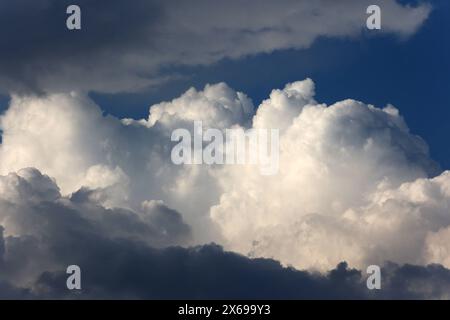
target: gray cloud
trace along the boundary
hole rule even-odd
[[[71,260],[61,255],[61,261],[66,263],[78,259],[82,270],[82,290],[73,292],[66,289],[65,284],[68,275],[62,270],[50,272],[44,271],[33,284],[33,288],[19,288],[7,283],[0,287],[0,296],[8,298],[17,298],[96,299],[100,298],[115,299],[318,299],[447,299],[450,293],[450,271],[439,265],[421,266],[387,264],[382,270],[382,290],[371,291],[366,288],[366,275],[362,271],[349,268],[345,262],[325,274],[314,273],[282,267],[277,261],[266,259],[250,259],[235,253],[223,251],[221,247],[216,245],[206,245],[190,248],[173,247],[162,249],[155,249],[142,244],[125,240],[115,241],[98,238],[83,242],[74,245],[75,253],[84,245],[89,245],[82,255],[75,254]]]
[[[166,207],[160,202],[147,202],[139,211],[123,208],[106,208],[97,202],[91,191],[81,190],[69,197],[62,197],[57,186],[52,180],[35,169],[27,168],[0,178],[0,224],[4,227],[0,250],[2,263],[0,281],[8,280],[25,286],[31,283],[35,277],[45,271],[58,270],[65,263],[73,259],[79,260],[82,255],[86,259],[99,259],[92,256],[96,243],[112,243],[118,239],[127,239],[156,247],[180,244],[188,244],[190,240],[190,228],[183,221],[179,213]],[[92,247],[91,253],[88,248]]]
[[[357,36],[365,27],[366,7],[374,1],[332,1],[326,0],[304,1],[225,1],[215,2],[198,0],[193,2],[135,0],[132,4],[120,0],[100,1],[79,0],[75,2],[82,8],[82,30],[74,32],[66,29],[66,8],[74,1],[62,0],[19,0],[0,4],[0,72],[0,86],[3,92],[34,92],[78,90],[91,90],[107,92],[133,91],[178,76],[169,70],[181,65],[201,65],[210,64],[224,58],[233,58],[291,48],[306,48],[318,37],[338,37]],[[377,1],[383,8],[383,31],[405,37],[413,33],[427,17],[431,8],[427,4],[414,8],[398,4],[393,0]]]
[[[0,69],[2,73],[1,85],[5,91],[11,90],[22,92],[38,92],[49,89],[83,89],[82,83],[86,80],[87,86],[99,89],[103,88],[100,82],[109,78],[107,88],[113,91],[118,88],[126,87],[126,83],[138,82],[137,71],[130,70],[120,76],[120,72],[125,71],[133,65],[125,63],[126,55],[139,50],[145,42],[150,48],[151,30],[158,21],[161,9],[155,1],[134,1],[132,5],[127,5],[122,1],[97,1],[81,0],[76,2],[82,9],[83,29],[76,32],[70,32],[66,27],[66,9],[73,1],[40,0],[36,1],[20,0],[1,4],[0,35],[3,40],[0,44]]]

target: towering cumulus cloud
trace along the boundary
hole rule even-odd
[[[82,231],[84,242],[94,233],[106,239],[123,238],[153,247],[200,245],[213,241],[230,250],[252,257],[271,258],[299,269],[326,271],[345,261],[352,267],[363,268],[369,264],[383,264],[387,261],[420,265],[439,263],[450,268],[448,239],[450,234],[450,174],[441,170],[429,157],[426,143],[410,131],[396,108],[390,105],[382,109],[349,99],[328,106],[316,102],[314,81],[307,79],[273,91],[257,109],[245,94],[235,91],[224,84],[208,85],[201,91],[190,89],[179,98],[152,106],[148,119],[134,120],[103,116],[99,108],[88,97],[78,94],[57,94],[40,97],[14,97],[8,110],[1,118],[2,144],[0,150],[1,223],[7,247],[13,245],[28,251],[33,238],[55,233],[42,248],[47,250],[76,240],[68,237]],[[261,175],[257,167],[250,165],[175,165],[170,161],[171,133],[175,128],[193,129],[193,120],[201,120],[211,128],[274,128],[280,131],[280,155],[279,172],[272,176]],[[36,258],[43,266],[35,272],[56,271],[58,264],[44,254]],[[19,269],[14,277],[28,279],[33,273]],[[10,250],[18,255],[6,259],[27,259],[19,249]],[[65,236],[57,232],[61,226],[74,229]]]
[[[227,167],[221,171],[219,180],[223,191],[219,203],[211,208],[211,218],[219,225],[228,245],[235,250],[257,256],[273,257],[297,267],[327,269],[344,259],[353,265],[362,266],[374,263],[379,264],[386,260],[414,263],[428,262],[427,250],[428,234],[437,232],[439,228],[448,224],[447,204],[445,186],[447,174],[431,180],[427,179],[439,173],[438,167],[428,156],[427,146],[422,139],[410,133],[406,125],[396,109],[390,105],[381,109],[353,100],[346,100],[327,106],[314,101],[314,85],[310,79],[288,85],[282,90],[274,90],[258,109],[253,121],[255,127],[273,127],[281,129],[280,146],[280,174],[270,177],[263,177],[250,167],[243,168]],[[442,199],[436,202],[435,197]]]

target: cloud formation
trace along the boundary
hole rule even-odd
[[[108,207],[121,206],[135,209],[140,207],[142,202],[148,200],[162,200],[179,211],[182,209],[184,217],[194,229],[198,242],[213,240],[215,236],[209,219],[205,219],[210,208],[217,200],[215,180],[208,168],[174,166],[171,161],[170,156],[172,144],[170,138],[173,128],[184,127],[192,130],[193,119],[200,116],[204,123],[213,127],[221,128],[249,122],[253,113],[253,104],[244,94],[236,92],[224,84],[219,84],[207,87],[202,92],[192,89],[173,101],[153,106],[148,120],[137,121],[128,119],[118,119],[110,116],[104,117],[100,109],[88,98],[80,94],[55,94],[39,98],[31,97],[13,97],[9,109],[0,121],[3,132],[0,150],[0,174],[6,174],[28,167],[34,167],[55,178],[63,193],[67,195],[85,187],[92,189],[101,188],[101,203]],[[208,193],[208,197],[201,196]]]
[[[96,199],[96,190],[81,189],[69,196],[63,197],[54,181],[33,168],[27,168],[0,178],[0,220],[2,241],[0,246],[1,280],[6,281],[15,286],[28,288],[43,272],[51,272],[65,269],[63,262],[67,262],[72,259],[77,260],[82,256],[87,260],[99,261],[99,257],[94,257],[96,240],[115,242],[125,239],[157,248],[180,244],[188,245],[191,235],[189,226],[185,224],[179,213],[165,206],[162,202],[149,201],[142,203],[142,209],[137,212],[123,208],[105,208]],[[93,248],[90,253],[88,248]]]
[[[330,270],[343,260],[360,269],[370,264],[384,265],[385,261],[423,265],[438,262],[449,268],[447,239],[450,231],[448,172],[441,172],[438,165],[429,157],[427,145],[421,138],[411,133],[397,109],[390,105],[382,109],[349,99],[327,106],[316,101],[314,83],[308,78],[274,91],[257,109],[244,93],[236,92],[225,84],[208,85],[202,90],[190,89],[179,98],[152,106],[148,119],[134,120],[103,116],[98,106],[82,94],[54,94],[43,97],[13,97],[10,107],[0,121],[3,137],[0,153],[0,174],[5,175],[25,167],[33,167],[54,178],[64,197],[89,198],[108,210],[120,207],[133,212],[157,208],[161,202],[179,213],[191,228],[192,241],[180,245],[216,242],[230,250],[252,257],[272,258],[299,269]],[[280,172],[274,176],[262,176],[256,166],[247,165],[223,166],[192,165],[176,166],[170,161],[170,135],[174,128],[193,129],[193,120],[201,120],[213,128],[276,128],[280,130]],[[53,190],[48,183],[39,188]]]
[[[148,119],[121,119],[104,115],[86,92],[119,92],[139,90],[177,77],[180,67],[192,67],[279,50],[308,48],[320,37],[357,37],[365,33],[366,8],[373,1],[257,1],[189,2],[135,0],[129,7],[117,0],[77,1],[82,10],[82,31],[72,32],[65,29],[66,7],[73,2],[52,0],[20,1],[0,4],[0,75],[0,90],[11,95],[10,107],[0,118],[0,298],[440,298],[450,298],[450,172],[443,172],[430,157],[426,143],[411,132],[395,106],[379,108],[350,98],[328,106],[315,100],[315,83],[310,79],[294,82],[274,91],[257,107],[249,97],[223,83],[207,85],[201,90],[192,88],[177,98],[150,106]],[[193,130],[193,121],[202,121],[204,128],[231,129],[278,129],[280,133],[280,170],[276,176],[262,176],[257,165],[174,165],[170,159],[172,130],[182,128]],[[412,7],[393,0],[379,0],[382,11],[382,30],[372,34],[391,34],[400,38],[411,36],[426,20],[432,7],[424,2]],[[74,294],[65,288],[67,265],[79,264],[83,271],[83,292]],[[382,291],[370,292],[365,285],[365,267],[370,264],[382,265]]]
[[[214,2],[201,0],[190,2],[148,0],[135,0],[132,5],[125,5],[120,0],[76,1],[82,11],[82,30],[74,32],[66,29],[66,8],[74,2],[65,0],[19,0],[0,4],[0,37],[5,40],[0,43],[0,86],[4,92],[48,92],[78,90],[109,92],[134,91],[178,76],[174,70],[178,66],[208,65],[224,58],[234,59],[260,53],[269,53],[275,50],[308,48],[318,37],[355,37],[363,32],[367,16],[366,9],[374,1],[333,1],[325,0],[303,1],[294,0],[272,1],[242,1],[238,0]],[[381,0],[376,2],[382,7],[382,33],[390,33],[404,38],[412,34],[423,24],[432,9],[427,3],[414,7],[402,5],[393,0]]]
[[[391,105],[381,109],[350,99],[327,106],[314,101],[314,85],[311,80],[288,84],[283,90],[273,90],[269,98],[260,105],[253,120],[253,125],[258,128],[279,128],[282,133],[280,137],[280,173],[272,177],[262,177],[250,165],[245,168],[226,166],[221,170],[219,180],[223,190],[219,203],[211,208],[211,217],[220,227],[229,249],[258,256],[272,257],[297,267],[327,269],[346,259],[351,265],[360,267],[370,264],[382,264],[386,259],[402,263],[424,263],[429,261],[425,253],[428,234],[437,232],[441,227],[448,226],[447,197],[444,186],[448,178],[447,172],[434,179],[427,179],[440,173],[438,166],[429,158],[426,144],[421,138],[410,133],[398,110]],[[428,185],[435,185],[436,193],[427,192]],[[430,203],[438,203],[437,209],[429,210]]]

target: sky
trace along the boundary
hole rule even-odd
[[[366,8],[374,1],[290,1],[199,1],[189,2],[163,1],[77,0],[81,13],[81,30],[66,29],[68,1],[20,0],[0,4],[0,181],[0,298],[39,299],[54,298],[267,299],[446,299],[450,298],[450,150],[446,147],[450,129],[446,122],[450,115],[450,3],[442,0],[405,1],[385,0],[375,1],[381,7],[381,30],[366,29]],[[230,130],[277,130],[277,140],[271,139],[276,171],[267,176],[255,164],[178,164],[174,162],[175,131],[195,136],[194,123],[198,122],[220,134]],[[68,290],[66,268],[74,264],[82,269],[82,290]],[[381,267],[381,290],[368,290],[366,268],[372,264]],[[226,143],[214,155],[229,154]]]

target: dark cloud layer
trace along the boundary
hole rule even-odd
[[[211,64],[223,58],[233,58],[291,48],[307,48],[319,36],[333,37],[356,36],[365,28],[366,10],[371,1],[300,1],[296,0],[270,1],[186,1],[136,0],[129,2],[122,0],[32,0],[18,0],[0,2],[0,92],[37,93],[53,91],[86,90],[105,92],[134,91],[178,76],[167,71],[175,66]],[[383,31],[403,36],[411,35],[428,16],[430,9],[426,4],[415,8],[402,6],[392,0],[378,0],[383,7]],[[81,7],[82,30],[70,32],[66,27],[66,8],[74,3]]]
[[[382,289],[373,291],[367,290],[365,273],[359,270],[349,268],[345,261],[326,274],[312,273],[283,267],[276,261],[268,259],[252,259],[230,252],[224,252],[219,245],[207,245],[188,249],[176,247],[164,249],[155,249],[122,243],[114,247],[114,252],[128,252],[123,258],[127,261],[118,268],[98,266],[87,271],[84,279],[85,289],[80,293],[71,293],[60,284],[65,284],[66,275],[62,273],[44,273],[38,281],[39,288],[45,292],[45,296],[72,298],[80,297],[103,298],[177,299],[435,299],[448,298],[450,291],[450,271],[438,265],[422,266],[387,264],[382,270]]]
[[[417,266],[389,264],[382,269],[382,289],[378,291],[371,291],[366,288],[366,275],[360,271],[348,268],[346,263],[342,263],[325,275],[311,273],[283,267],[276,261],[268,259],[249,259],[234,253],[225,252],[218,245],[208,245],[191,248],[174,247],[163,249],[156,249],[137,243],[125,241],[100,241],[100,243],[89,243],[88,254],[76,257],[82,263],[82,291],[68,291],[65,286],[67,276],[63,271],[55,272],[43,272],[33,286],[33,290],[14,287],[8,283],[0,285],[0,297],[9,298],[39,298],[90,299],[94,298],[123,299],[135,298],[142,299],[434,299],[447,298],[450,290],[450,271],[438,265]]]
[[[93,87],[102,85],[98,81],[110,78],[108,85],[113,89],[117,85],[125,85],[128,75],[123,73],[120,80],[114,81],[119,75],[117,70],[125,70],[126,64],[122,59],[124,54],[140,49],[143,43],[149,43],[144,38],[151,39],[150,31],[160,15],[161,8],[153,1],[134,0],[132,5],[125,5],[123,1],[117,0],[110,1],[102,0],[97,1],[83,0],[75,1],[82,9],[82,30],[70,32],[66,27],[66,8],[75,2],[66,0],[56,1],[39,0],[35,1],[20,0],[12,2],[1,2],[0,7],[0,39],[0,70],[2,71],[1,82],[2,87],[20,92],[39,92],[50,88],[57,89],[66,89],[71,85],[77,90],[79,84],[86,80]]]

